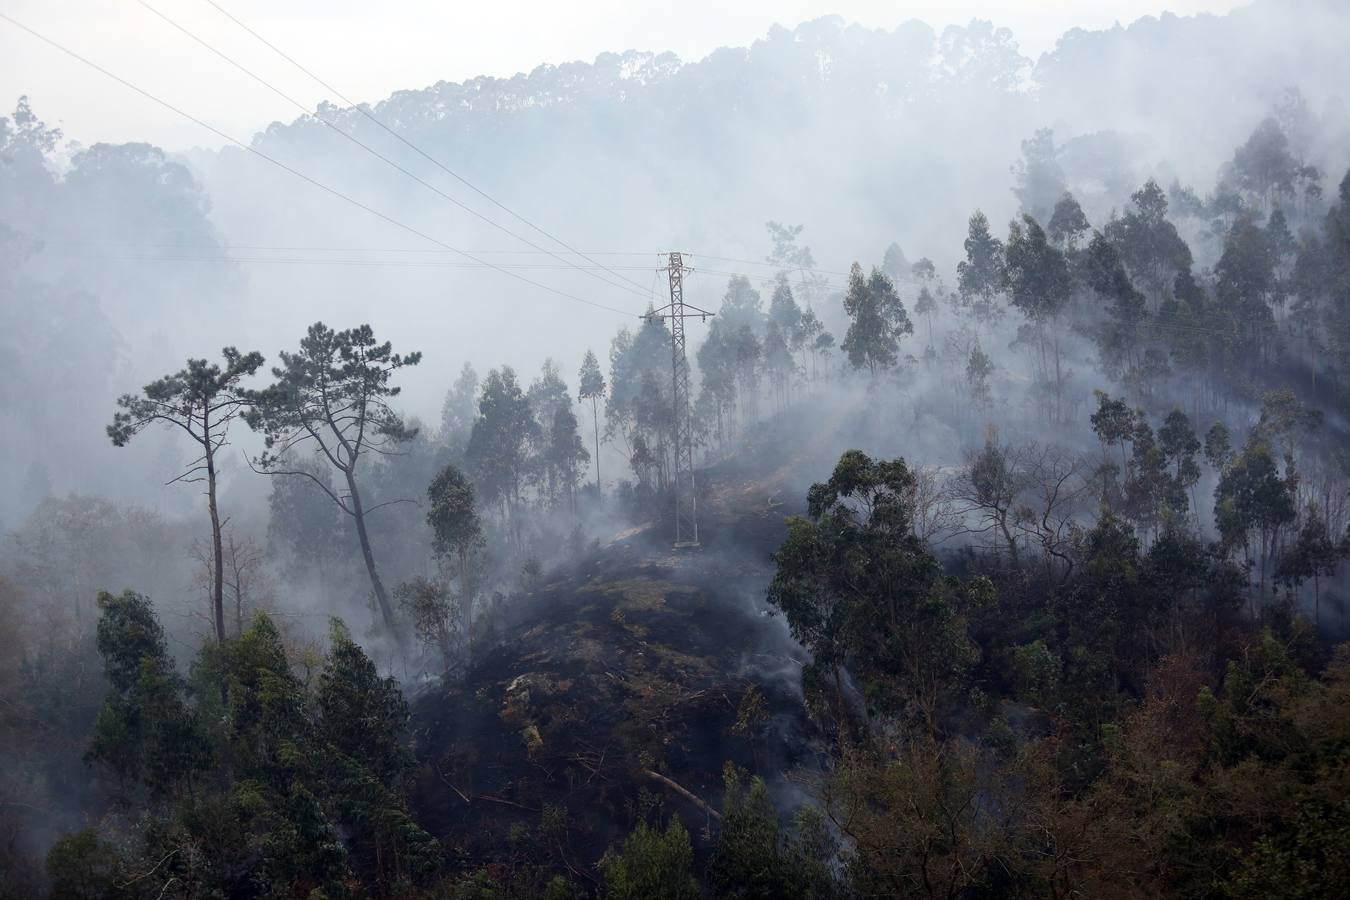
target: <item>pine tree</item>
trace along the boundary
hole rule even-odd
[[[232,346],[221,350],[226,363],[223,367],[203,359],[189,359],[185,369],[146,385],[141,395],[123,395],[118,401],[119,410],[106,430],[114,445],[120,448],[151,424],[160,423],[181,429],[200,447],[202,455],[173,481],[187,483],[205,483],[212,538],[212,606],[217,641],[225,638],[223,595],[224,560],[221,517],[217,502],[218,452],[226,445],[230,423],[242,414],[250,401],[248,392],[240,386],[243,379],[254,374],[264,361],[258,352],[241,353]]]
[[[420,363],[421,353],[395,354],[389,342],[378,344],[369,325],[337,332],[320,322],[310,326],[296,353],[281,352],[282,366],[272,369],[275,383],[264,390],[248,394],[252,406],[246,417],[251,427],[265,434],[266,450],[254,460],[255,468],[272,476],[303,476],[319,487],[355,524],[365,566],[386,627],[393,629],[395,622],[392,606],[377,567],[365,519],[369,511],[361,494],[358,473],[363,457],[388,453],[417,434],[389,404],[402,390],[389,382],[397,371]],[[343,477],[346,492],[338,494],[309,472],[292,465],[296,454],[306,448],[315,448]]]

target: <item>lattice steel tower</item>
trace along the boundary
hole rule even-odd
[[[696,493],[694,476],[689,367],[686,353],[685,318],[698,318],[704,321],[714,314],[685,303],[683,291],[685,273],[692,270],[685,268],[682,252],[670,252],[665,269],[669,279],[670,303],[647,314],[648,319],[670,320],[672,356],[672,398],[674,453],[675,548],[699,547]]]

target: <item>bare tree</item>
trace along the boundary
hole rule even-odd
[[[237,636],[242,634],[245,610],[258,608],[266,593],[267,578],[265,549],[250,536],[238,539],[232,529],[225,537],[224,572],[225,585],[233,601]]]
[[[966,462],[949,482],[948,489],[956,514],[962,518],[963,524],[957,533],[986,537],[992,535],[1006,547],[1010,562],[1015,568],[1019,562],[1016,504],[1025,482],[1024,460],[1025,450],[999,443],[992,428],[981,450],[967,453]]]
[[[266,556],[265,549],[251,537],[238,538],[232,527],[225,532],[223,540],[223,580],[227,598],[232,606],[236,637],[242,634],[245,611],[259,608],[267,589]],[[193,555],[201,567],[203,582],[209,586],[214,582],[214,554],[194,540]]]
[[[1057,560],[1062,566],[1060,577],[1067,580],[1075,564],[1069,550],[1078,528],[1073,515],[1078,504],[1092,490],[1091,467],[1076,455],[1057,447],[1033,444],[1025,448],[1019,455],[1022,462],[1022,505],[1017,508],[1016,527],[1032,543],[1039,546],[1046,565],[1047,573],[1053,577]]]
[[[917,465],[911,468],[914,479],[907,498],[912,508],[913,527],[915,534],[930,544],[940,543],[960,531],[962,526],[961,518],[954,506],[950,492],[944,489],[943,474],[941,467],[933,465]]]

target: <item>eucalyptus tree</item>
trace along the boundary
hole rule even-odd
[[[623,327],[613,339],[609,350],[610,370],[606,403],[607,437],[615,435],[621,437],[627,450],[631,453],[635,436],[634,426],[638,399],[643,387],[644,375],[650,374],[668,382],[670,378],[670,335],[663,316],[648,315],[635,333]]]
[[[808,305],[802,312],[797,332],[798,345],[811,357],[811,379],[815,380],[816,372],[817,342],[824,331],[824,326],[817,316],[812,308]]]
[[[464,473],[453,465],[446,465],[426,489],[429,506],[426,519],[433,532],[433,549],[437,557],[444,560],[453,557],[457,564],[461,596],[470,596],[473,592],[472,563],[473,555],[485,545],[480,517],[478,513],[474,485]],[[465,621],[467,625],[470,609],[466,607]]]
[[[791,287],[785,273],[780,272],[776,278],[767,313],[767,321],[775,323],[782,329],[785,339],[795,342],[795,336],[801,327],[803,311],[796,301]]]
[[[441,424],[438,443],[461,454],[469,432],[476,417],[479,376],[471,363],[465,362],[457,379],[447,392],[443,403]]]
[[[138,433],[155,423],[181,429],[202,451],[172,482],[205,484],[212,539],[212,608],[217,641],[225,638],[222,520],[217,500],[218,454],[227,444],[229,427],[250,404],[249,392],[240,385],[243,379],[254,374],[264,361],[258,352],[242,353],[232,346],[222,349],[224,366],[201,359],[188,359],[186,368],[146,385],[140,395],[124,394],[117,402],[119,410],[106,430],[114,445],[122,448]]]
[[[562,376],[558,364],[551,358],[546,358],[542,364],[540,373],[531,383],[526,395],[540,428],[544,431],[548,429],[558,408],[571,405],[570,392]]]
[[[1192,262],[1191,251],[1167,217],[1168,207],[1167,197],[1156,181],[1149,179],[1140,189],[1131,195],[1132,207],[1124,215],[1109,222],[1103,230],[1106,238],[1114,244],[1132,275],[1141,281],[1156,305],[1162,302],[1164,294],[1178,272],[1190,269]]]
[[[763,366],[768,375],[774,396],[775,406],[782,409],[787,407],[790,397],[790,381],[796,367],[783,330],[776,321],[771,319],[766,329],[763,345]]]
[[[1139,367],[1141,361],[1139,327],[1146,317],[1146,302],[1143,294],[1134,287],[1116,246],[1102,232],[1095,232],[1084,252],[1082,270],[1085,282],[1098,298],[1110,304],[1108,310],[1111,319],[1101,325],[1096,336],[1107,369],[1122,373]]]
[[[700,406],[709,411],[719,447],[723,446],[727,436],[733,429],[735,412],[737,404],[737,386],[733,343],[715,320],[707,337],[698,349],[696,356],[700,377]]]
[[[928,340],[927,346],[932,349],[934,345],[933,336],[933,317],[937,310],[937,302],[926,283],[921,289],[916,301],[915,310],[916,314],[923,316],[927,322]]]
[[[1343,549],[1333,542],[1324,521],[1314,503],[1308,509],[1301,527],[1295,540],[1280,562],[1276,577],[1291,584],[1296,591],[1302,582],[1311,578],[1314,584],[1314,624],[1320,626],[1320,581],[1322,577],[1333,575],[1343,554]]]
[[[856,261],[850,269],[848,289],[843,301],[845,310],[851,321],[842,346],[855,370],[867,368],[874,379],[879,371],[892,367],[897,363],[900,338],[913,333],[913,326],[890,278],[875,267],[865,279],[861,267]]]
[[[530,463],[530,449],[541,442],[542,431],[532,412],[529,401],[519,385],[514,370],[508,366],[490,371],[483,383],[479,406],[479,415],[473,426],[466,453],[466,462],[485,503],[499,508],[512,525],[512,532],[519,543],[519,509]]]
[[[1060,316],[1069,298],[1072,286],[1065,255],[1048,240],[1045,232],[1034,218],[1025,214],[1021,223],[1012,221],[1005,251],[1005,278],[1012,305],[1024,313],[1032,324],[1037,336],[1038,354],[1036,362],[1042,383],[1051,387],[1054,400],[1051,418],[1058,422],[1066,413],[1063,397],[1066,378],[1058,325]]]
[[[1021,142],[1022,157],[1011,167],[1017,183],[1013,190],[1023,212],[1043,221],[1049,218],[1059,197],[1063,195],[1065,187],[1064,173],[1058,161],[1060,150],[1055,145],[1053,129],[1041,128],[1032,137]]]
[[[446,465],[427,488],[428,510],[426,520],[433,533],[433,550],[442,569],[442,583],[414,582],[400,587],[405,604],[413,609],[416,628],[425,641],[436,644],[449,666],[450,634],[457,628],[462,636],[470,633],[477,590],[475,557],[485,545],[481,520],[478,513],[474,485],[465,474],[453,465]],[[458,570],[458,609],[452,609],[447,585],[450,575],[448,564],[452,561]]]
[[[911,274],[913,278],[926,285],[930,285],[936,280],[937,276],[936,266],[931,259],[925,256],[921,258],[911,266]]]
[[[1157,434],[1160,449],[1173,469],[1172,476],[1176,489],[1184,495],[1191,494],[1191,505],[1196,506],[1192,491],[1201,474],[1197,457],[1202,449],[1201,441],[1196,434],[1188,417],[1179,409],[1174,409],[1165,419]]]
[[[338,332],[319,321],[310,326],[296,353],[281,352],[282,365],[271,370],[276,382],[261,391],[250,392],[246,422],[265,437],[265,450],[251,461],[255,470],[273,476],[304,477],[319,487],[354,523],[371,585],[386,625],[393,628],[394,611],[378,570],[368,531],[367,515],[380,507],[400,501],[395,499],[366,508],[357,476],[362,459],[370,455],[389,455],[417,433],[389,403],[402,390],[389,382],[398,370],[420,363],[422,353],[396,354],[389,342],[378,343],[369,324]],[[312,472],[295,464],[296,454],[312,448],[345,481],[345,492],[336,490]]]
[[[1214,268],[1217,319],[1212,326],[1233,334],[1233,350],[1230,360],[1235,370],[1227,374],[1235,378],[1250,379],[1249,367],[1253,358],[1268,359],[1277,342],[1278,334],[1271,304],[1278,292],[1274,258],[1265,232],[1248,213],[1242,213],[1236,220],[1225,238],[1223,253]]]
[[[1076,198],[1066,190],[1055,205],[1046,229],[1050,237],[1061,250],[1070,253],[1076,249],[1078,240],[1089,230],[1090,224]]]
[[[808,516],[789,518],[787,536],[774,556],[776,571],[768,591],[768,603],[782,611],[794,635],[813,655],[802,677],[809,690],[826,694],[831,681],[843,738],[846,719],[842,672],[846,666],[859,680],[869,710],[905,716],[937,734],[943,700],[958,686],[973,657],[960,607],[967,588],[942,576],[940,564],[914,530],[912,499],[916,479],[903,459],[875,460],[855,449],[843,453],[828,481],[812,485],[807,496]]]
[[[549,487],[550,501],[557,502],[565,495],[571,509],[575,514],[575,490],[589,461],[590,454],[584,447],[578,429],[578,423],[570,403],[557,407],[547,430],[543,432],[542,462]]]
[[[1245,193],[1264,209],[1271,209],[1283,198],[1293,198],[1301,168],[1289,147],[1289,140],[1276,118],[1267,118],[1260,123],[1245,142],[1235,150],[1233,158],[1225,167],[1224,180]]]
[[[966,258],[958,263],[958,288],[957,301],[960,307],[973,317],[978,325],[988,324],[1002,315],[996,301],[1005,287],[1003,244],[991,234],[988,219],[982,211],[977,210],[969,219],[967,237],[964,243]]]
[[[1267,562],[1275,553],[1282,530],[1296,519],[1295,491],[1297,479],[1292,470],[1281,473],[1270,445],[1257,433],[1222,472],[1215,493],[1215,519],[1225,550],[1230,551],[1239,545],[1249,550],[1254,534],[1258,541],[1261,584],[1264,589]]]
[[[1324,221],[1324,244],[1323,269],[1326,273],[1326,292],[1329,296],[1325,314],[1325,329],[1332,358],[1343,374],[1350,369],[1350,169],[1339,184],[1338,202],[1332,206]]]
[[[595,353],[588,349],[579,372],[579,389],[578,400],[583,401],[589,400],[591,404],[594,430],[594,445],[596,476],[596,492],[598,500],[602,493],[600,467],[599,434],[598,401],[605,396],[606,384]]]
[[[993,361],[982,349],[977,338],[972,345],[965,371],[966,384],[969,391],[972,406],[981,410],[987,410],[992,402],[989,380],[995,368]]]
[[[898,282],[912,276],[912,267],[898,242],[893,242],[888,245],[883,255],[882,270],[894,281]]]

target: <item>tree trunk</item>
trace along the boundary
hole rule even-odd
[[[385,624],[391,631],[395,631],[395,620],[387,593],[378,573],[366,526],[364,509],[353,473],[348,470],[344,472],[352,503],[352,514],[355,522],[363,557]]]
[[[602,497],[602,493],[600,467],[600,457],[598,435],[598,413],[597,408],[596,399],[593,395],[592,402],[596,473],[597,495],[597,503]]]
[[[1320,595],[1319,574],[1315,568],[1313,577],[1314,583],[1315,609],[1315,627],[1320,629]]]
[[[207,475],[208,506],[212,529],[213,568],[212,591],[212,602],[216,640],[223,643],[226,637],[223,604],[223,568],[224,560],[222,532],[217,503],[216,474],[214,463],[214,450],[210,443],[211,439],[209,427],[203,422],[205,456]]]

